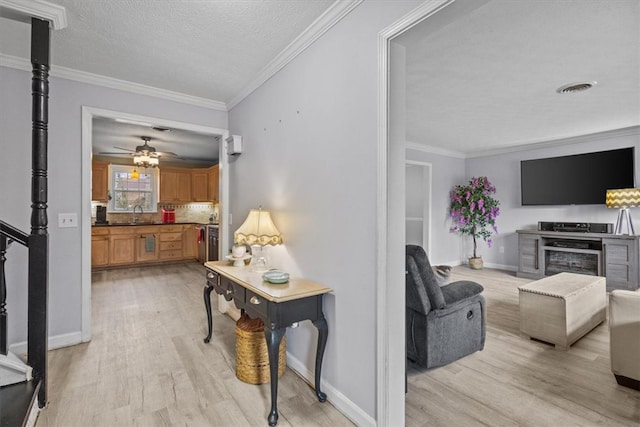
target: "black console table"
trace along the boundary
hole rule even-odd
[[[640,287],[640,236],[630,235],[617,235],[608,233],[574,232],[535,230],[518,230],[519,262],[517,276],[534,279],[538,279],[560,272],[568,272],[598,276],[602,276],[606,278],[607,291],[618,289],[635,290]]]
[[[204,290],[204,299],[208,322],[208,335],[203,341],[208,344],[212,335],[212,320],[210,296],[212,291],[224,296],[227,301],[234,300],[236,306],[251,317],[262,319],[265,325],[265,331],[270,367],[271,397],[271,410],[267,420],[270,426],[276,425],[278,420],[277,401],[278,375],[278,355],[280,343],[288,327],[295,323],[310,319],[318,331],[315,368],[315,393],[320,402],[326,402],[326,394],[320,390],[321,367],[328,334],[328,327],[322,309],[324,295],[333,289],[302,279],[292,278],[287,284],[271,284],[263,281],[261,273],[253,272],[247,267],[234,267],[223,261],[205,262],[206,272],[206,284]]]

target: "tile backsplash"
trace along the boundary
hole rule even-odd
[[[218,222],[219,218],[219,205],[208,202],[198,202],[194,203],[174,204],[158,204],[157,212],[136,214],[137,221],[142,222],[162,222],[162,208],[175,209],[175,217],[176,222],[208,223],[210,218],[213,214],[214,222]],[[132,213],[107,213],[107,220],[111,224],[129,223],[132,218]],[[100,206],[105,204],[92,202],[92,222],[95,222],[96,212],[96,206]]]

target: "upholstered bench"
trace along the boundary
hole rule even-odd
[[[553,344],[559,349],[564,350],[606,319],[606,283],[604,277],[584,275],[563,272],[519,287],[520,330],[523,335]]]

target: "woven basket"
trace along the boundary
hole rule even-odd
[[[236,351],[237,355],[236,368],[236,374],[237,378],[244,382],[251,384],[261,384],[270,382],[270,376],[268,352],[264,332],[264,323],[259,319],[251,319],[244,313],[236,324],[235,332],[236,334]],[[281,377],[286,369],[286,337],[283,337],[279,347],[278,370],[278,376]]]

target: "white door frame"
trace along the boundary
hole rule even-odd
[[[83,106],[82,111],[81,178],[81,245],[82,249],[81,266],[82,342],[91,341],[91,199],[92,128],[92,117],[105,117],[114,119],[118,118],[133,121],[152,123],[158,126],[173,128],[220,136],[219,160],[220,168],[220,203],[221,207],[220,224],[220,248],[229,247],[229,227],[228,223],[229,211],[229,175],[225,141],[229,134],[228,130],[189,123],[169,120],[91,107]]]
[[[431,257],[431,231],[432,209],[431,211],[432,203],[432,164],[428,162],[409,160],[405,160],[405,166],[408,165],[421,166],[426,173],[425,178],[426,183],[425,187],[427,196],[423,204],[423,246],[427,254]]]
[[[455,1],[453,0],[428,0],[408,14],[379,33],[378,40],[378,144],[377,193],[377,240],[376,305],[377,318],[376,331],[376,379],[376,421],[379,426],[405,425],[405,408],[404,377],[405,373],[404,322],[404,284],[404,272],[403,263],[398,266],[398,256],[404,257],[404,250],[400,255],[394,250],[398,241],[397,230],[404,230],[404,206],[388,202],[393,194],[390,191],[390,183],[404,182],[404,162],[395,161],[399,156],[395,150],[401,149],[404,160],[404,145],[397,147],[389,143],[389,89],[391,85],[390,72],[390,44],[392,39]],[[397,321],[398,316],[402,316],[402,322]]]

